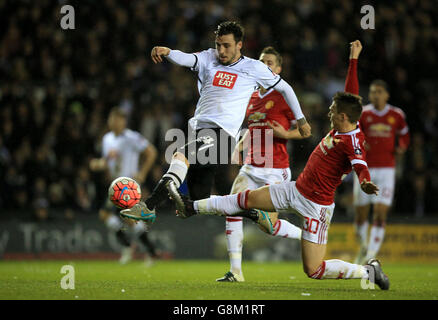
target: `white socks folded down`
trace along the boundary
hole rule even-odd
[[[194,208],[199,214],[210,215],[231,215],[236,214],[245,210],[246,206],[246,201],[249,190],[247,191],[225,196],[212,196],[209,198],[197,201],[194,201]]]
[[[286,220],[282,219],[278,219],[274,225],[274,231],[272,235],[274,236],[287,238],[294,239],[301,239],[302,232],[301,228],[298,227],[294,225]]]
[[[356,264],[349,263],[341,260],[335,259],[330,260],[325,260],[317,270],[317,271],[310,276],[311,278],[318,279],[363,279],[361,278],[368,279],[368,271],[364,266]]]
[[[175,183],[177,187],[178,189],[184,180],[187,174],[188,168],[187,164],[183,161],[175,158],[172,158],[168,171],[162,176],[164,177],[168,177],[172,179]]]

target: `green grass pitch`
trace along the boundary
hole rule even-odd
[[[324,300],[329,299],[381,300],[386,299],[421,299],[436,300],[438,296],[438,269],[436,265],[429,264],[387,264],[382,266],[392,281],[390,291],[382,291],[376,286],[376,290],[362,290],[359,280],[318,280],[308,279],[302,271],[301,262],[262,263],[244,262],[245,283],[219,283],[214,280],[228,271],[228,261],[205,261],[201,260],[181,261],[158,261],[150,267],[145,267],[142,261],[135,261],[123,266],[114,261],[81,261],[26,261],[20,262],[0,261],[0,299],[19,299],[23,300],[42,299],[72,300],[79,299],[117,299],[170,300],[290,300],[301,299],[305,300],[314,299]],[[75,290],[65,290],[61,288],[61,269],[62,265],[73,265],[75,273]]]

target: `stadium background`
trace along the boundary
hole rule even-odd
[[[433,226],[427,230],[420,226],[438,222],[438,202],[434,199],[438,193],[438,108],[436,66],[438,47],[438,8],[434,0],[384,1],[260,1],[114,1],[22,1],[0,0],[0,151],[0,258],[53,257],[52,253],[97,253],[118,250],[97,217],[97,211],[106,196],[107,187],[102,176],[89,171],[89,159],[100,155],[100,141],[106,130],[106,119],[110,108],[118,104],[130,114],[130,127],[139,131],[159,149],[160,158],[142,189],[146,195],[166,169],[164,133],[172,127],[184,128],[193,111],[197,100],[196,75],[186,69],[173,66],[169,63],[154,65],[150,59],[150,50],[156,44],[193,52],[214,46],[214,29],[218,22],[231,19],[240,21],[247,30],[242,54],[256,58],[263,47],[271,44],[283,54],[284,61],[282,77],[291,83],[312,126],[314,135],[308,140],[291,143],[293,178],[300,173],[310,152],[328,130],[327,111],[333,92],[342,91],[348,58],[348,42],[360,39],[364,47],[358,67],[361,94],[367,102],[368,83],[379,77],[388,82],[391,94],[390,103],[402,108],[406,113],[412,141],[406,155],[398,162],[396,197],[388,222],[412,225],[410,231],[400,231],[399,244],[412,243],[416,249],[432,246],[429,258],[438,259],[438,230]],[[219,218],[184,223],[174,218],[171,206],[163,209],[151,233],[159,245],[176,257],[210,257],[219,248],[215,257],[226,259],[224,248],[224,222]],[[252,258],[261,260],[299,258],[297,245],[281,239],[274,240],[260,233],[251,238],[253,226],[247,224],[246,255],[254,247]],[[337,222],[352,222],[351,180],[347,179],[339,190],[333,227],[341,233],[345,230],[341,247],[345,244],[351,224],[335,226]],[[375,30],[362,30],[360,7],[369,3],[375,7]],[[60,9],[65,3],[75,7],[75,30],[62,30]],[[238,168],[232,167],[229,176],[230,186]],[[187,242],[181,241],[188,233],[197,235]]]

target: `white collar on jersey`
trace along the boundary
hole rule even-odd
[[[270,88],[272,89],[269,89],[266,93],[262,95],[260,92],[260,90],[258,90],[258,94],[259,98],[263,99],[265,97],[271,93],[273,90],[274,92],[274,88]]]
[[[335,135],[353,135],[359,133],[360,131],[359,123],[357,123],[357,126],[359,126],[355,129],[351,131],[347,132],[340,133],[337,131],[336,130]]]
[[[382,117],[383,116],[388,112],[390,108],[389,104],[386,104],[384,108],[382,110],[378,110],[373,106],[375,105],[371,105],[374,107],[371,109],[371,113],[372,112],[378,116]]]
[[[227,66],[230,67],[231,67],[239,63],[240,61],[244,59],[244,57],[242,54],[239,59],[235,62]]]

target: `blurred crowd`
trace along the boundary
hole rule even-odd
[[[412,137],[412,144],[405,156],[399,161],[394,213],[409,217],[438,216],[438,204],[433,198],[438,192],[438,108],[436,66],[438,47],[438,7],[435,0],[379,1],[272,0],[176,1],[157,0],[141,1],[113,0],[91,1],[32,1],[0,0],[0,165],[0,217],[7,212],[22,213],[42,220],[55,217],[73,219],[79,213],[96,214],[106,196],[107,185],[102,176],[89,171],[89,160],[101,153],[101,138],[107,130],[106,122],[109,109],[118,104],[130,114],[130,128],[139,131],[160,150],[160,157],[143,188],[146,194],[167,168],[164,155],[167,144],[163,136],[170,127],[184,128],[193,113],[197,99],[196,74],[187,69],[174,66],[169,63],[154,65],[150,59],[150,51],[154,45],[162,45],[188,52],[195,52],[214,46],[214,28],[220,21],[239,20],[245,28],[244,55],[256,58],[263,47],[272,45],[283,54],[283,77],[292,85],[313,128],[313,139],[291,143],[294,179],[300,173],[310,153],[328,129],[327,113],[332,95],[337,91],[343,91],[348,57],[348,42],[360,39],[364,47],[359,63],[360,92],[366,103],[369,82],[379,77],[388,82],[391,95],[390,103],[405,110]],[[75,8],[75,30],[62,30],[60,9],[66,3]],[[372,4],[375,10],[375,29],[361,30],[362,4]],[[348,212],[351,189],[347,182],[339,191],[338,212]],[[230,186],[237,169],[232,167],[229,178]]]

